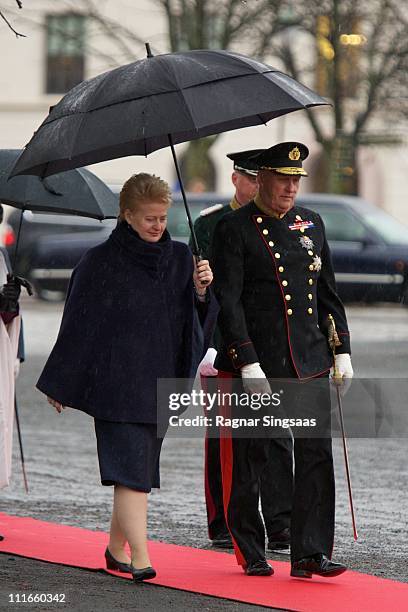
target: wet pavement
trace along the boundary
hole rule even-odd
[[[27,299],[24,305],[24,313],[28,360],[22,367],[18,385],[18,396],[30,490],[29,496],[23,490],[17,442],[14,446],[14,474],[11,486],[0,492],[0,511],[97,530],[109,531],[112,489],[100,486],[92,418],[68,408],[62,415],[57,415],[34,386],[56,334],[61,314],[61,305],[37,302]],[[337,482],[335,558],[356,570],[408,582],[407,554],[408,544],[406,511],[408,483],[408,438],[349,439],[349,451],[359,537],[358,543],[353,541],[342,450],[340,440],[333,440]],[[10,610],[6,597],[10,591],[28,589],[60,591],[60,582],[72,590],[72,609],[83,610],[104,609],[103,602],[109,601],[109,609],[161,610],[165,609],[252,610],[251,606],[145,585],[138,592],[136,602],[131,583],[77,570],[0,555],[0,610]],[[164,443],[161,461],[161,490],[151,493],[149,510],[149,538],[201,548],[208,548],[203,487],[203,441],[197,438],[183,439],[167,438]],[[371,307],[349,306],[348,313],[353,342],[353,363],[356,375],[375,377],[396,376],[407,377],[408,359],[408,308],[389,306]],[[77,600],[78,588],[84,596]]]

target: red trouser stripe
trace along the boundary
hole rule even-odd
[[[209,481],[208,462],[207,455],[208,457],[208,434],[206,431],[205,444],[205,449],[204,472],[204,479],[205,495],[208,518],[208,524],[210,524],[214,519],[216,515],[216,508],[213,497],[211,493],[211,489]],[[208,391],[207,377],[203,376],[200,376],[201,382],[201,387],[205,393]]]
[[[228,513],[231,496],[233,473],[233,444],[231,431],[230,427],[225,426],[220,429],[220,458],[222,478],[223,496],[223,500],[226,523],[231,534],[235,552],[238,564],[244,567],[246,566],[246,561],[238,545],[231,532],[228,521]],[[220,384],[220,391],[225,393],[230,392],[232,387],[231,382],[231,374],[227,372],[219,371],[218,376]],[[230,406],[221,403],[220,410],[220,414],[226,418],[230,418]]]

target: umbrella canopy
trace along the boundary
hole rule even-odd
[[[21,149],[5,149],[0,151],[0,202],[24,210],[71,214],[98,219],[113,218],[117,217],[119,211],[117,198],[106,184],[91,172],[85,169],[76,169],[41,180],[38,176],[18,176],[7,180],[11,170],[21,153]]]
[[[148,58],[115,69],[83,82],[69,91],[52,110],[26,147],[12,172],[12,176],[19,174],[35,174],[43,177],[74,168],[111,159],[132,155],[146,155],[163,147],[226,131],[265,123],[274,118],[301,109],[327,104],[326,100],[285,74],[264,63],[237,53],[218,50],[198,50],[152,56],[148,44]]]

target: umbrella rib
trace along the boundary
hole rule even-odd
[[[77,113],[69,112],[61,114],[54,118],[51,118],[46,122],[48,125],[56,121],[58,121],[66,117],[81,115],[85,115],[88,113],[94,112],[118,105],[142,99],[148,96],[144,95],[141,95],[139,96],[131,97],[92,108],[87,110],[79,111]],[[237,79],[250,76],[257,76],[262,73],[251,73],[247,74],[243,74],[225,77],[204,83],[199,83],[185,87],[181,87],[168,90],[164,93],[169,94],[196,88],[206,84]],[[163,92],[149,94],[149,97],[164,95]],[[99,88],[99,85],[93,96],[93,98]],[[279,72],[277,71],[269,71],[272,72]]]
[[[72,152],[75,147],[76,141],[82,127],[83,122],[88,112],[92,112],[92,110],[77,113],[83,116],[79,122],[79,125],[71,147],[70,155],[68,159],[72,159]],[[105,75],[101,75],[101,81],[94,92],[92,97],[96,95],[99,91],[110,73],[108,72],[107,72],[103,74]],[[62,118],[70,115],[63,115],[65,116],[61,116],[61,119]]]
[[[177,75],[174,70],[173,66],[170,65],[172,75],[178,86],[173,92],[169,92],[172,93],[178,92],[181,94],[184,106],[186,109],[189,116],[194,129],[197,131],[195,127],[194,117],[193,117],[189,107],[186,101],[184,93],[184,89],[190,89],[188,88],[184,88],[178,84],[178,80]]]

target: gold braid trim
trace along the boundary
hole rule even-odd
[[[230,206],[232,210],[236,210],[240,208],[241,208],[241,204],[239,203],[234,195],[230,203]]]
[[[307,172],[301,167],[278,167],[278,168],[266,166],[261,166],[260,169],[265,170],[272,170],[280,174],[289,175],[293,175],[308,176]]]

